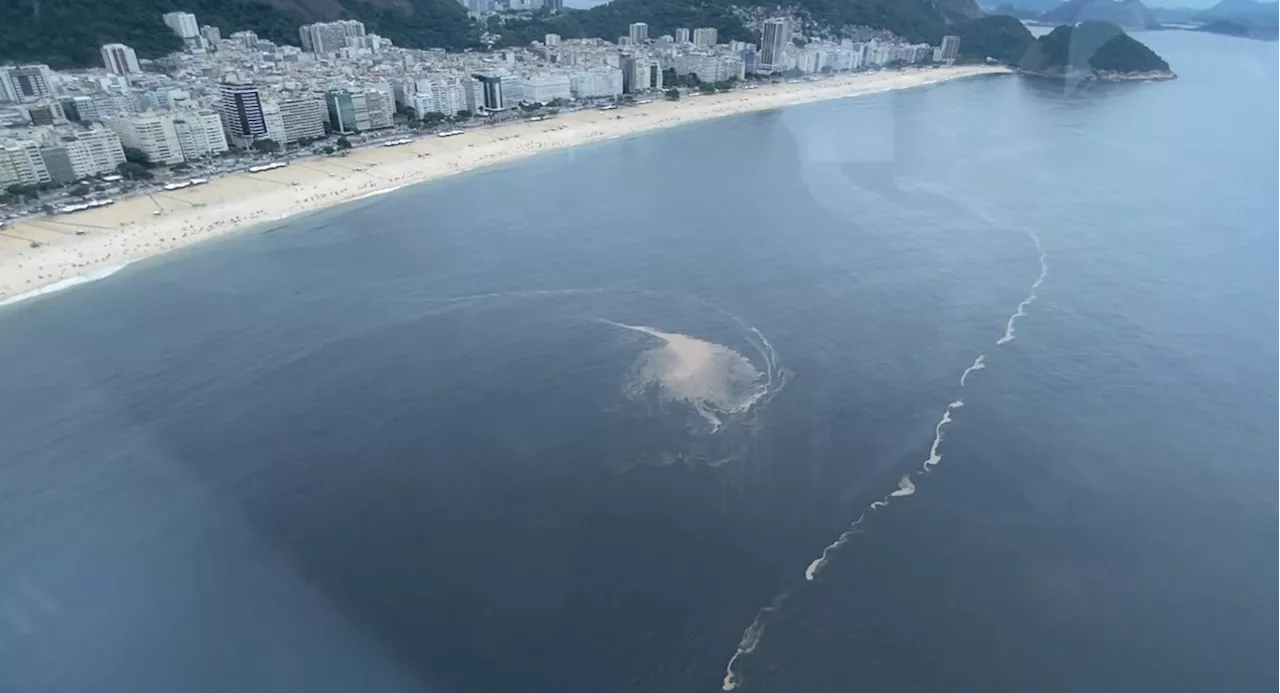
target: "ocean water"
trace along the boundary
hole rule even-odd
[[[1272,691],[1276,640],[1276,460],[1277,46],[1169,31],[1142,35],[1181,75],[1171,83],[1082,88],[1005,76],[736,117],[565,152],[421,186],[226,238],[0,311],[0,691],[717,691],[727,680],[742,691]]]

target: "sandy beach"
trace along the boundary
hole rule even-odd
[[[810,82],[782,84],[672,101],[656,99],[651,103],[608,111],[588,110],[562,114],[548,120],[470,129],[456,137],[425,136],[403,146],[359,148],[342,157],[312,157],[292,160],[288,166],[257,174],[242,173],[220,178],[201,186],[122,198],[110,206],[68,214],[19,220],[0,230],[0,304],[104,276],[129,263],[265,222],[315,210],[416,183],[555,150],[738,113],[909,88],[980,75],[1008,73],[1005,68],[990,66],[953,66],[934,69],[855,74]]]

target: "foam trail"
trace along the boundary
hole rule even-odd
[[[890,493],[889,496],[894,497],[904,497],[914,495],[916,488],[909,475],[905,475],[900,479],[898,488]]]
[[[125,268],[128,263],[103,268],[84,275],[74,276],[33,290],[25,293],[19,294],[0,300],[0,306],[9,305],[40,296],[61,291],[83,284],[107,278]]]
[[[765,631],[770,616],[780,610],[786,599],[790,597],[792,590],[788,589],[776,597],[770,604],[759,611],[752,623],[744,632],[735,653],[727,663],[722,686],[722,691],[731,691],[737,688],[741,683],[741,678],[734,667],[740,658],[754,651]]]
[[[1018,318],[1026,316],[1028,307],[1038,298],[1037,291],[1047,277],[1048,272],[1047,255],[1037,234],[1027,230],[1028,235],[1036,246],[1039,256],[1040,273],[1033,284],[1027,297],[1019,303],[1015,312],[1009,319],[1003,336],[997,340],[996,345],[1002,345],[1014,340],[1016,331],[1015,324]]]
[[[939,450],[943,437],[943,430],[946,425],[952,422],[951,413],[952,410],[963,406],[963,402],[958,400],[949,404],[945,410],[942,417],[935,427],[935,439],[931,445],[929,458],[925,461],[922,470],[925,471],[941,462],[942,458]]]
[[[960,384],[962,388],[965,385],[967,377],[973,372],[984,369],[985,367],[985,355],[979,355],[973,363],[973,364],[964,370],[960,379]]]

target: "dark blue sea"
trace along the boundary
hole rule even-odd
[[[372,198],[134,265],[104,280],[0,308],[0,690],[6,693],[362,691],[620,693],[720,691],[727,673],[741,692],[1273,692],[1277,646],[1277,44],[1167,31],[1140,35],[1181,74],[1176,82],[1085,87],[1004,76],[734,117],[559,153]]]

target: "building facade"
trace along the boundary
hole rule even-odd
[[[784,53],[791,40],[790,33],[790,21],[785,18],[771,18],[762,23],[761,43],[757,70],[763,73],[770,73],[784,70]]]
[[[129,46],[117,43],[101,45],[100,51],[105,68],[113,74],[124,76],[140,74],[141,70],[134,50]]]
[[[633,45],[637,44],[641,44],[648,41],[648,24],[641,22],[629,24],[629,37],[630,41]]]
[[[218,155],[229,150],[229,145],[223,127],[220,115],[213,110],[198,110],[177,113],[174,117],[174,126],[184,158],[188,160],[193,160]]]
[[[143,114],[124,118],[112,119],[106,123],[119,137],[124,146],[141,150],[152,162],[168,165],[181,163],[185,160],[172,116],[157,114]]]
[[[199,28],[195,15],[187,12],[176,11],[162,14],[162,21],[178,36],[183,39],[195,39],[200,35]]]
[[[945,62],[953,62],[957,59],[960,45],[960,38],[953,35],[949,35],[942,38],[941,47],[941,59]]]
[[[229,140],[235,147],[248,148],[254,140],[266,137],[267,131],[262,106],[261,94],[257,88],[251,84],[232,82],[225,82],[220,85],[219,112]]]
[[[299,34],[302,50],[319,54],[334,53],[348,46],[347,39],[366,36],[366,30],[363,23],[355,20],[341,20],[333,22],[308,24],[300,27]]]
[[[0,97],[9,102],[24,102],[42,99],[53,95],[53,73],[47,65],[39,64],[20,65],[0,67]]]
[[[692,36],[693,43],[697,46],[702,47],[709,47],[713,46],[717,43],[718,37],[717,29],[704,27],[694,29]]]
[[[325,103],[320,97],[304,97],[281,100],[278,104],[285,138],[279,142],[283,144],[290,144],[303,140],[313,140],[323,138],[326,133],[324,125],[325,115]]]
[[[46,165],[41,155],[39,142],[31,140],[8,140],[0,142],[0,186],[5,185],[18,184],[35,185],[52,181]]]

